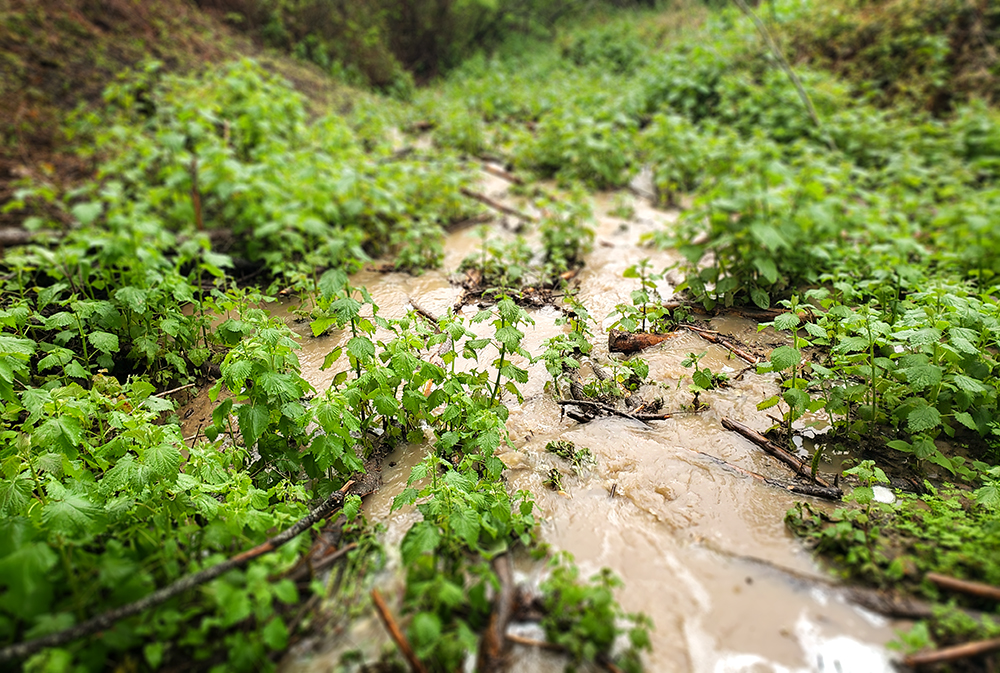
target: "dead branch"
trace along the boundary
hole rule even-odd
[[[760,433],[738,422],[723,417],[722,424],[726,429],[740,434],[794,470],[797,475],[809,478],[821,486],[831,488],[830,484],[818,475],[813,475],[809,466],[799,459],[768,439]]]
[[[978,582],[962,580],[934,572],[928,572],[925,576],[925,578],[940,587],[974,596],[997,601],[1000,601],[1000,587]]]
[[[482,163],[481,167],[483,171],[517,185],[522,186],[526,184],[523,179],[505,170],[498,168],[487,163]]]
[[[751,365],[756,365],[761,359],[750,354],[741,348],[731,343],[723,336],[711,331],[696,327],[692,325],[683,325],[686,329],[697,334],[707,341],[722,346]]]
[[[504,670],[506,661],[507,642],[504,636],[513,615],[516,590],[513,578],[513,568],[509,554],[504,553],[494,558],[492,564],[501,586],[494,600],[493,607],[487,626],[481,637],[477,663],[477,670],[487,673],[493,673]]]
[[[571,405],[585,407],[602,411],[608,414],[619,416],[640,422],[646,423],[638,417],[627,412],[619,410],[613,406],[598,402],[586,400],[581,400],[572,399],[568,400],[557,400],[556,403],[562,406]]]
[[[1000,637],[994,639],[975,641],[955,646],[905,657],[903,662],[905,666],[914,667],[949,662],[981,655],[1000,649]]]
[[[182,578],[167,586],[137,601],[109,611],[71,628],[29,641],[10,646],[0,651],[0,662],[23,659],[42,649],[59,646],[109,628],[120,620],[146,611],[178,595],[218,577],[232,570],[243,567],[252,560],[281,547],[343,504],[347,489],[355,482],[348,482],[341,490],[332,494],[318,507],[285,531],[257,546],[219,564]]]
[[[377,589],[372,589],[371,597],[383,623],[402,654],[409,664],[413,673],[427,673],[427,669],[417,657],[408,641],[396,622],[388,606]]]
[[[482,194],[475,192],[463,187],[460,191],[464,195],[507,215],[519,218],[525,221],[532,222],[538,221],[535,217],[521,212],[504,205]]]

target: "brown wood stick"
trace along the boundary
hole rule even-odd
[[[722,336],[715,332],[690,325],[684,325],[685,328],[697,334],[707,341],[720,345],[747,362],[752,365],[756,365],[761,359],[748,353],[730,342]]]
[[[154,394],[153,397],[161,397],[176,393],[193,387],[197,385],[196,383],[190,383],[185,385]]]
[[[196,587],[244,565],[250,561],[282,546],[309,528],[315,523],[343,505],[346,491],[355,482],[351,481],[339,491],[332,494],[322,504],[292,526],[269,540],[228,560],[179,579],[173,583],[137,601],[109,611],[68,629],[32,640],[12,645],[0,651],[0,662],[23,659],[42,649],[58,646],[109,628],[119,620],[144,612],[192,588]]]
[[[908,656],[903,659],[904,666],[916,667],[959,660],[981,655],[1000,649],[1000,638],[975,641],[933,651]]]
[[[377,588],[373,588],[371,592],[371,598],[384,625],[400,651],[409,664],[413,673],[427,673],[427,670],[417,656],[396,622],[387,604]]]
[[[841,501],[844,492],[839,487],[825,487],[813,484],[805,484],[766,477],[728,462],[721,458],[701,451],[684,447],[688,450],[709,459],[727,469],[742,475],[750,477],[765,484],[795,493],[836,501]]]
[[[940,587],[974,596],[1000,601],[1000,587],[978,582],[963,580],[933,572],[927,572],[925,578]]]
[[[728,430],[736,432],[760,447],[795,471],[797,475],[808,477],[821,486],[831,488],[831,484],[818,475],[812,475],[811,468],[802,461],[768,439],[763,435],[743,424],[723,417],[722,425]]]
[[[485,163],[480,165],[483,171],[517,185],[521,186],[525,185],[525,181],[521,178],[505,170],[493,166]]]
[[[503,213],[526,221],[533,222],[537,221],[537,218],[504,205],[482,194],[475,192],[463,187],[459,191],[464,195]]]

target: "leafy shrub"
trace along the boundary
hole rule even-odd
[[[600,68],[616,74],[631,74],[644,63],[646,50],[637,37],[627,24],[612,25],[573,33],[563,40],[561,46],[562,56],[578,66],[594,65]]]

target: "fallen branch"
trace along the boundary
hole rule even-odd
[[[1000,637],[994,639],[975,641],[934,651],[907,656],[903,661],[904,665],[912,667],[955,661],[985,654],[1000,649]]]
[[[463,187],[460,191],[464,195],[492,208],[502,213],[530,222],[535,222],[537,218],[504,205],[482,194],[475,192]]]
[[[396,622],[388,606],[385,602],[378,589],[372,589],[371,597],[383,623],[402,654],[409,664],[413,673],[427,673],[427,669],[417,657],[408,641]]]
[[[517,185],[522,186],[526,184],[523,179],[505,170],[498,168],[484,162],[481,166],[483,171]]]
[[[813,475],[810,466],[769,440],[762,434],[738,422],[723,417],[722,424],[727,430],[737,432],[781,461],[794,470],[797,475],[809,478],[821,486],[831,488],[829,483],[818,475]]]
[[[756,365],[761,359],[748,353],[741,348],[731,343],[724,337],[710,330],[707,330],[690,325],[683,325],[686,329],[697,334],[707,341],[722,346],[751,365]]]
[[[962,580],[948,576],[933,572],[928,572],[924,578],[940,587],[974,596],[993,600],[1000,601],[1000,587],[978,582]]]
[[[172,394],[194,387],[197,383],[190,383],[185,385],[177,387],[158,393],[154,394],[153,397],[163,397]]]
[[[587,407],[603,411],[609,414],[620,416],[632,420],[645,423],[642,419],[630,413],[618,409],[610,405],[594,401],[570,399],[571,400],[557,400],[556,403],[562,406],[571,405],[583,407]]]
[[[226,561],[183,578],[137,601],[109,611],[71,628],[29,641],[10,646],[0,651],[0,662],[23,659],[42,649],[59,646],[109,628],[117,621],[146,611],[184,592],[214,579],[230,571],[244,566],[250,561],[279,548],[296,537],[343,504],[346,491],[354,482],[347,483],[341,490],[332,494],[318,507],[285,531],[261,544]]]
[[[504,553],[494,558],[492,564],[500,584],[486,628],[481,637],[477,661],[477,670],[486,673],[493,673],[504,670],[507,651],[507,642],[504,636],[513,614],[516,591],[513,576],[513,568],[509,554]]]

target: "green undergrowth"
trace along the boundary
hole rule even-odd
[[[536,549],[536,509],[529,493],[508,493],[496,451],[507,444],[507,401],[521,399],[524,326],[532,321],[513,301],[498,293],[495,306],[467,320],[449,314],[430,327],[413,316],[385,320],[365,288],[352,286],[348,274],[374,255],[395,254],[399,267],[415,272],[440,263],[443,226],[477,212],[461,192],[472,176],[450,150],[430,150],[430,158],[399,153],[391,138],[399,108],[362,96],[348,115],[316,116],[287,84],[249,60],[209,69],[197,78],[165,74],[156,62],[124,75],[105,91],[102,110],[80,112],[69,126],[96,177],[71,189],[37,180],[23,185],[8,209],[30,211],[24,225],[36,238],[4,255],[0,337],[0,516],[0,646],[61,631],[266,541],[398,445],[429,452],[394,507],[415,505],[422,516],[402,541],[408,584],[402,616],[410,638],[433,670],[452,670],[475,653],[498,581],[489,561],[522,548]],[[342,544],[359,544],[347,557],[353,586],[287,576],[311,547],[306,535],[247,566],[85,638],[31,655],[26,671],[184,666],[218,670],[270,669],[305,623],[300,604],[311,596],[330,601],[371,584],[379,556],[373,530],[358,516],[359,498],[348,495],[341,522]],[[301,376],[298,336],[265,309],[277,289],[297,296],[315,334],[346,334],[323,364],[336,371],[328,388],[319,391]],[[590,237],[576,231],[586,212],[554,204],[540,228],[545,275],[578,268]],[[598,634],[579,634],[576,662],[619,656],[610,647],[626,628],[624,615],[605,597],[584,589],[569,601],[582,619],[622,617]],[[194,437],[183,438],[173,401],[156,391],[201,379],[217,368],[211,423]],[[471,327],[489,322],[490,336],[478,337]],[[622,665],[638,670],[633,648]]]

